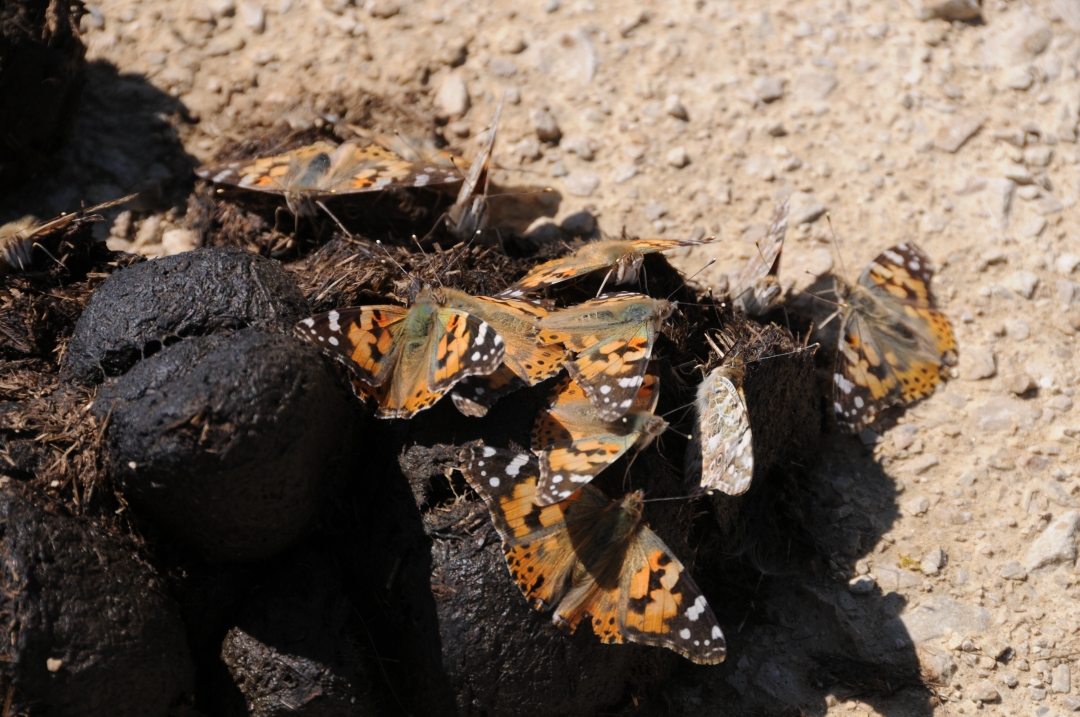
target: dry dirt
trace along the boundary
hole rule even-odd
[[[284,122],[301,131],[347,109],[342,101],[371,92],[419,120],[441,115],[437,130],[462,156],[472,156],[501,96],[507,98],[494,159],[499,184],[553,187],[562,196],[557,215],[532,227],[539,237],[593,228],[610,235],[720,236],[718,244],[683,252],[674,260],[689,273],[716,257],[702,282],[717,284],[749,258],[776,202],[795,192],[780,280],[797,291],[832,269],[851,280],[878,251],[909,238],[924,247],[938,266],[934,290],[959,335],[961,363],[945,388],[857,439],[831,431],[815,476],[833,489],[825,514],[833,537],[830,585],[804,584],[798,575],[777,576],[759,611],[771,619],[729,625],[731,656],[719,672],[695,671],[671,686],[669,699],[702,713],[949,714],[1062,715],[1080,708],[1069,672],[1080,654],[1076,534],[1080,526],[1079,419],[1074,411],[1075,337],[1080,321],[1078,213],[1080,1],[984,2],[981,22],[920,21],[919,8],[899,0],[818,2],[551,0],[468,2],[463,0],[102,0],[82,20],[91,68],[79,119],[54,173],[1,204],[3,219],[32,210],[43,216],[142,189],[146,199],[98,230],[112,247],[156,256],[192,248],[193,236],[181,227],[194,167],[253,130]],[[884,674],[841,678],[843,666],[809,668],[816,643],[827,640],[849,645],[853,659],[883,666]],[[931,688],[888,683],[898,655],[915,655]],[[835,334],[822,333],[823,351],[831,352]]]

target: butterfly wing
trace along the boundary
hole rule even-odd
[[[448,212],[453,234],[464,242],[483,229],[486,217],[489,167],[495,141],[503,104],[500,99],[486,141],[466,174],[455,203]]]
[[[635,445],[651,439],[666,428],[666,423],[652,415],[659,397],[657,377],[651,373],[644,376],[644,381],[626,415],[612,423],[600,419],[593,405],[580,386],[569,377],[564,378],[552,391],[550,408],[541,412],[534,425],[531,448],[537,453],[541,469],[541,476],[536,498],[539,505],[547,505],[567,498]]]
[[[700,472],[699,489],[705,492],[719,490],[730,495],[739,495],[749,489],[753,476],[752,435],[742,387],[743,372],[738,365],[729,364],[716,367],[699,385],[695,405],[697,415],[691,444],[686,453],[686,475],[691,476]]]
[[[941,381],[943,365],[955,359],[956,343],[951,325],[945,315],[932,307],[928,285],[932,272],[929,258],[913,244],[905,243],[887,250],[872,262],[850,293],[840,332],[834,381],[834,412],[841,429],[854,433],[875,421],[882,410],[892,405],[905,404],[929,395]]]
[[[455,168],[406,160],[375,143],[363,147],[351,142],[346,142],[334,150],[330,157],[330,164],[325,176],[315,188],[329,194],[348,194],[383,190],[391,188],[424,187],[461,181],[461,175]]]
[[[585,390],[602,420],[614,421],[626,413],[641,385],[662,321],[670,315],[672,307],[668,302],[632,293],[618,293],[601,297],[553,314],[539,322],[540,333],[537,340],[546,343],[561,343],[577,353],[566,365],[568,372]]]
[[[536,323],[549,313],[539,305],[520,299],[502,299],[486,297],[473,297],[463,292],[446,289],[446,305],[468,312],[492,326],[505,343],[504,364],[529,385],[534,385],[557,374],[564,363],[565,353],[561,346],[554,344],[538,345]]]
[[[768,311],[779,297],[781,289],[777,279],[782,249],[788,223],[789,199],[784,199],[776,208],[765,237],[757,246],[757,251],[735,282],[731,294],[737,307],[745,313],[755,316],[760,315]]]
[[[382,305],[335,310],[304,319],[294,327],[297,336],[311,343],[348,366],[369,393],[389,381],[394,372],[401,346],[399,338],[409,310],[400,306]]]
[[[668,648],[699,664],[718,664],[726,658],[726,643],[721,629],[705,598],[683,565],[658,536],[642,523],[627,550],[622,568],[617,619],[618,630],[622,638],[637,643]],[[605,615],[599,622],[609,623],[611,615]],[[595,625],[598,616],[593,612]]]
[[[301,172],[321,155],[328,157],[337,148],[331,143],[322,141],[281,154],[252,160],[239,160],[202,166],[194,170],[197,176],[215,183],[236,186],[241,188],[278,194],[285,194],[291,179],[286,179]]]
[[[464,415],[472,417],[483,417],[498,400],[522,388],[525,384],[510,368],[504,359],[504,364],[495,372],[487,376],[470,376],[457,384],[451,394],[455,407]]]
[[[499,294],[504,297],[514,297],[603,269],[613,269],[622,258],[635,252],[629,241],[614,241],[606,240],[586,244],[574,252],[543,263],[535,267],[508,289]]]
[[[535,500],[539,469],[535,459],[527,455],[489,447],[475,446],[468,450],[463,472],[470,484],[486,503],[496,529],[502,539],[504,552],[511,575],[529,602],[535,609],[546,610],[558,604],[567,590],[577,559],[565,522],[566,513],[574,505],[580,506],[584,513],[606,506],[609,501],[596,489],[581,490],[573,500],[546,506],[536,505]]]
[[[716,240],[716,237],[708,237],[700,239],[661,239],[657,238],[643,239],[636,239],[629,242],[633,249],[639,253],[644,254],[661,252],[680,247],[687,246],[693,246],[710,243]]]

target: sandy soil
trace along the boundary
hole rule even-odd
[[[501,96],[507,98],[494,157],[499,184],[554,187],[562,197],[557,214],[531,227],[540,236],[591,231],[593,220],[605,235],[721,236],[715,245],[681,252],[675,261],[690,273],[716,257],[702,282],[717,284],[748,260],[776,202],[790,194],[793,214],[780,277],[794,292],[832,269],[851,280],[878,251],[908,238],[924,247],[938,266],[934,289],[959,336],[961,360],[954,379],[930,398],[855,439],[831,432],[817,473],[820,533],[832,556],[827,579],[790,573],[772,577],[752,620],[729,627],[731,659],[718,670],[689,672],[669,688],[667,701],[701,713],[802,710],[808,714],[1066,714],[1080,707],[1070,670],[1080,652],[1076,533],[1080,523],[1080,476],[1075,462],[1080,425],[1073,410],[1080,294],[1077,196],[1080,5],[1073,0],[984,1],[981,23],[918,19],[933,3],[822,0],[818,2],[542,0],[488,2],[396,0],[103,0],[82,20],[92,68],[80,118],[55,173],[0,205],[5,214],[54,213],[140,189],[145,199],[99,229],[113,247],[157,256],[192,248],[195,239],[182,225],[194,167],[251,132],[285,123],[300,130],[350,109],[341,104],[368,92],[387,98],[398,114],[371,115],[375,126],[406,113],[416,120],[402,131],[440,134],[460,155],[472,156]],[[889,681],[891,668],[916,658],[930,687]],[[863,666],[852,678],[835,656],[846,655]],[[835,334],[822,333],[823,351],[833,351]]]

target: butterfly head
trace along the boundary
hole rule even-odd
[[[615,261],[613,283],[617,285],[637,282],[639,273],[645,257],[639,251],[629,251],[620,255]]]
[[[632,530],[641,520],[643,512],[644,491],[638,490],[626,494],[619,502],[618,500],[621,515],[623,520],[627,522],[627,531]]]

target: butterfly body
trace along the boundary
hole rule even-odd
[[[565,359],[565,351],[558,344],[538,345],[536,322],[549,313],[543,307],[523,299],[503,299],[487,297],[474,297],[459,291],[444,289],[447,306],[463,311],[482,320],[492,327],[505,343],[503,367],[491,375],[471,377],[458,386],[453,393],[454,404],[466,415],[482,417],[497,399],[523,385],[534,385],[555,375],[561,368]]]
[[[31,266],[33,258],[33,250],[36,239],[60,230],[79,220],[88,221],[102,221],[101,217],[90,216],[95,212],[122,204],[137,197],[137,193],[88,207],[82,210],[63,215],[43,223],[31,215],[0,226],[0,273],[6,271],[23,271]]]
[[[409,161],[376,144],[362,147],[350,141],[336,146],[324,140],[281,155],[250,160],[229,162],[201,167],[195,171],[198,176],[220,184],[227,184],[246,189],[282,195],[289,209],[298,216],[310,216],[316,212],[316,202],[323,197],[384,190],[396,187],[422,187],[461,181],[461,176],[455,168]]]
[[[603,643],[631,642],[666,647],[700,664],[717,664],[727,654],[722,632],[705,599],[681,563],[659,537],[642,522],[643,496],[639,490],[614,501],[592,486],[584,486],[565,500],[545,507],[535,504],[539,467],[530,456],[488,447],[470,447],[463,473],[485,502],[502,541],[509,571],[531,607],[553,613],[552,622],[571,633],[587,619]]]
[[[377,417],[385,418],[408,418],[432,405],[464,377],[493,373],[503,361],[505,343],[490,325],[464,311],[448,306],[445,294],[425,287],[409,308],[390,305],[337,310],[303,320],[296,326],[296,333],[346,364],[354,372],[359,390],[378,401]]]
[[[655,299],[640,294],[621,292],[601,296],[593,300],[552,313],[538,322],[538,342],[546,344],[561,343],[577,355],[565,364],[569,373],[583,388],[595,407],[600,418],[611,421],[621,417],[629,408],[639,388],[663,321],[670,317],[676,305],[663,299]]]
[[[943,366],[954,362],[957,345],[949,319],[933,307],[929,287],[932,271],[929,259],[915,244],[903,243],[886,250],[873,261],[847,293],[838,346],[836,372],[834,376],[834,411],[841,428],[853,433],[874,422],[882,410],[893,405],[906,404],[930,394],[941,381]]]
[[[535,423],[531,441],[532,449],[538,456],[541,471],[537,495],[538,504],[545,505],[565,499],[633,447],[644,448],[668,427],[666,421],[654,414],[659,395],[659,382],[655,374],[647,373],[630,407],[624,415],[612,422],[602,419],[582,389],[573,379],[566,377],[552,390],[549,408],[541,412]]]
[[[700,240],[662,239],[602,240],[586,244],[571,254],[551,260],[537,266],[501,295],[508,296],[517,296],[604,269],[609,271],[605,283],[622,284],[636,282],[646,254],[660,252],[677,247],[701,244],[713,240],[709,238]]]
[[[685,472],[689,477],[700,473],[699,490],[708,493],[718,490],[730,495],[737,495],[745,492],[750,486],[754,468],[751,430],[743,390],[744,366],[740,360],[734,359],[728,363],[718,366],[709,373],[698,387],[695,408],[697,414],[690,446],[687,450]]]

